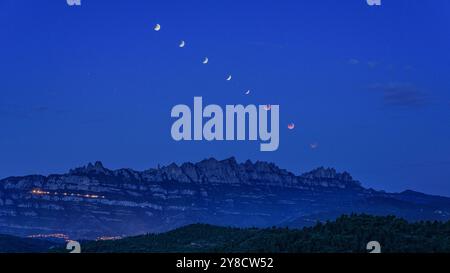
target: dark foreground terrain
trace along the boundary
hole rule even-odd
[[[158,234],[151,234],[108,241],[91,241],[82,244],[82,252],[209,252],[250,252],[327,253],[368,252],[366,248],[368,241],[378,241],[381,245],[382,252],[418,252],[423,253],[450,252],[450,222],[442,222],[430,221],[411,223],[393,216],[345,215],[331,222],[319,223],[313,227],[306,227],[302,229],[274,228],[260,229],[244,228],[231,228],[200,224],[189,225],[169,232]]]
[[[29,238],[23,238],[14,236],[6,235],[0,235],[0,253],[45,253],[62,246],[64,244],[45,240]]]

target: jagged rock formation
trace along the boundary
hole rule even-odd
[[[375,214],[392,214],[412,220],[427,219],[450,220],[450,198],[431,196],[410,191],[398,194],[381,192],[364,188],[347,173],[338,173],[333,169],[320,168],[298,176],[271,163],[246,161],[240,164],[233,158],[220,161],[212,158],[196,163],[185,163],[180,166],[176,164],[140,172],[129,169],[110,170],[104,167],[101,162],[74,169],[63,175],[12,177],[0,180],[0,233],[20,235],[63,233],[73,238],[95,238],[101,236],[120,236],[165,231],[179,226],[198,222],[221,225],[265,227],[275,225],[303,226],[313,224],[319,220],[333,219],[343,213],[364,212]]]

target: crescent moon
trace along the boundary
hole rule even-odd
[[[289,125],[288,123],[288,129],[290,129],[291,130],[295,128],[295,124],[294,123],[290,123]]]
[[[182,39],[179,45],[180,49],[181,48],[185,47],[185,41],[183,40]]]
[[[229,75],[226,80],[229,81],[232,79],[232,75]]]
[[[250,94],[251,90],[247,90],[245,93],[245,95],[246,95]]]
[[[203,61],[203,64],[208,64],[209,60],[208,57],[205,57]]]
[[[161,25],[160,24],[156,24],[154,28],[155,31],[159,31],[161,29]]]

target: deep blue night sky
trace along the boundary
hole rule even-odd
[[[319,166],[335,167],[339,171],[347,170],[366,186],[393,191],[408,189],[450,196],[450,0],[382,0],[382,7],[369,7],[364,0],[278,1],[171,1],[82,0],[82,7],[70,7],[62,0],[21,1],[0,0],[0,178],[15,175],[61,173],[91,161],[101,160],[109,168],[128,167],[139,170],[175,162],[196,161],[209,157],[223,158],[234,156],[241,162],[247,159],[271,161],[297,174]],[[280,104],[280,148],[275,152],[259,152],[259,142],[174,142],[170,136],[171,108],[180,103],[192,105],[194,96],[203,96],[204,104]],[[201,65],[203,56],[211,58],[209,65]],[[156,22],[163,26],[159,32],[152,30]],[[186,48],[177,47],[180,40],[186,40]],[[286,129],[289,122],[297,124],[294,130]],[[224,81],[228,73],[234,75],[231,82]],[[243,95],[247,89],[253,90],[249,96]]]

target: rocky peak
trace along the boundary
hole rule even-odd
[[[313,179],[316,178],[334,178],[332,177],[336,176],[336,170],[333,168],[328,168],[320,167],[318,168],[313,170],[302,175],[305,178]]]
[[[184,163],[180,166],[173,164],[151,171],[146,172],[157,179],[185,182],[208,183],[206,182],[229,184],[243,183],[246,184],[266,184],[283,185],[295,183],[296,179],[295,175],[285,170],[279,169],[275,164],[259,161],[252,163],[249,159],[244,163],[238,163],[235,157],[231,157],[223,160],[218,160],[214,158],[206,159],[196,163]]]
[[[283,186],[291,186],[295,187],[304,185],[308,186],[343,187],[360,184],[354,180],[348,172],[338,173],[335,169],[321,167],[300,176],[297,176],[287,170],[281,169],[273,163],[262,161],[253,162],[249,160],[239,164],[234,156],[223,160],[219,160],[212,158],[206,159],[196,163],[187,162],[180,165],[175,163],[155,169],[148,170],[142,173],[130,170],[124,170],[112,171],[105,168],[101,162],[90,163],[86,166],[79,168],[70,171],[69,175],[104,175],[133,177],[139,180],[143,179],[146,181],[175,181],[187,183],[191,182],[196,183],[206,183],[237,184],[261,184]]]
[[[320,167],[309,172],[308,172],[301,175],[301,178],[308,180],[327,181],[333,181],[341,183],[343,183],[343,185],[353,184],[359,186],[360,184],[359,182],[354,180],[351,175],[347,172],[338,173],[334,168],[328,168]]]
[[[110,174],[111,172],[110,170],[106,169],[100,161],[96,161],[94,164],[90,163],[88,163],[88,165],[71,170],[70,170],[69,174],[72,175],[78,175],[97,174]]]

